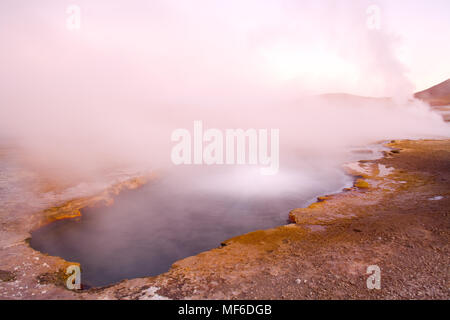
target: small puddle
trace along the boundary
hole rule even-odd
[[[314,232],[319,232],[324,231],[326,230],[326,226],[318,225],[302,225],[311,231]]]

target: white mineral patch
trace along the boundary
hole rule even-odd
[[[444,198],[443,196],[437,196],[430,198],[427,200],[435,201],[436,200],[440,200]]]
[[[159,295],[156,292],[161,288],[153,286],[149,288],[148,288],[143,296],[140,297],[140,300],[170,300],[169,298]]]
[[[390,174],[394,171],[394,169],[393,167],[389,167],[389,168],[381,164],[378,164],[378,168],[379,172],[378,176],[382,177],[386,176]]]
[[[354,162],[344,165],[348,168],[353,171],[354,171],[368,175],[369,174],[370,174],[368,170],[362,166],[359,162]]]

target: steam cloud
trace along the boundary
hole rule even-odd
[[[66,3],[58,1],[40,1],[32,4],[22,0],[8,0],[1,3],[0,35],[4,44],[0,54],[2,69],[0,76],[0,135],[5,141],[13,139],[40,169],[63,175],[100,176],[111,168],[141,166],[153,169],[170,166],[171,132],[178,128],[191,128],[194,120],[202,120],[206,127],[222,128],[280,128],[281,166],[288,161],[305,161],[311,157],[339,159],[343,148],[382,140],[412,137],[449,136],[448,126],[423,103],[410,99],[414,87],[404,75],[406,69],[395,56],[396,39],[384,23],[382,30],[369,30],[366,25],[368,1],[258,1],[164,0],[127,2],[123,0],[105,1],[77,0],[81,10],[81,29],[71,31],[66,28]],[[392,100],[370,100],[350,98],[345,96],[322,97],[314,95],[328,92],[346,92],[370,96],[389,96]]]

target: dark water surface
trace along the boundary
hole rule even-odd
[[[351,180],[339,170],[327,169],[317,172],[310,168],[296,168],[268,177],[261,176],[254,168],[240,168],[230,167],[197,169],[184,167],[169,173],[162,173],[161,177],[136,190],[125,191],[115,198],[115,203],[109,207],[83,209],[81,218],[57,221],[32,233],[31,246],[39,251],[81,263],[82,269],[82,282],[90,286],[101,286],[113,283],[123,279],[156,275],[167,271],[175,261],[219,246],[223,240],[255,230],[269,228],[286,224],[290,210],[306,205],[318,195],[339,190]]]

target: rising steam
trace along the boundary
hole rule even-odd
[[[1,2],[1,11],[8,10],[8,16],[2,15],[0,31],[5,47],[0,53],[0,59],[3,65],[0,77],[0,135],[6,139],[13,139],[39,168],[49,170],[54,174],[101,175],[112,168],[142,166],[152,169],[170,166],[171,132],[178,128],[192,128],[193,120],[200,120],[209,128],[280,128],[281,168],[286,161],[301,161],[316,156],[323,159],[336,156],[345,147],[370,143],[384,139],[449,135],[449,128],[421,102],[410,99],[414,88],[404,74],[406,69],[397,59],[395,53],[396,39],[386,22],[380,30],[371,30],[366,26],[368,1],[319,1],[214,1],[208,0],[186,1],[135,1],[132,6],[128,1],[78,1],[82,16],[80,30],[68,30],[65,24],[66,18],[65,3],[41,0],[37,5],[15,0]],[[345,96],[322,97],[315,95],[330,92],[345,92],[369,96],[389,96],[392,100],[371,100],[350,98]]]

